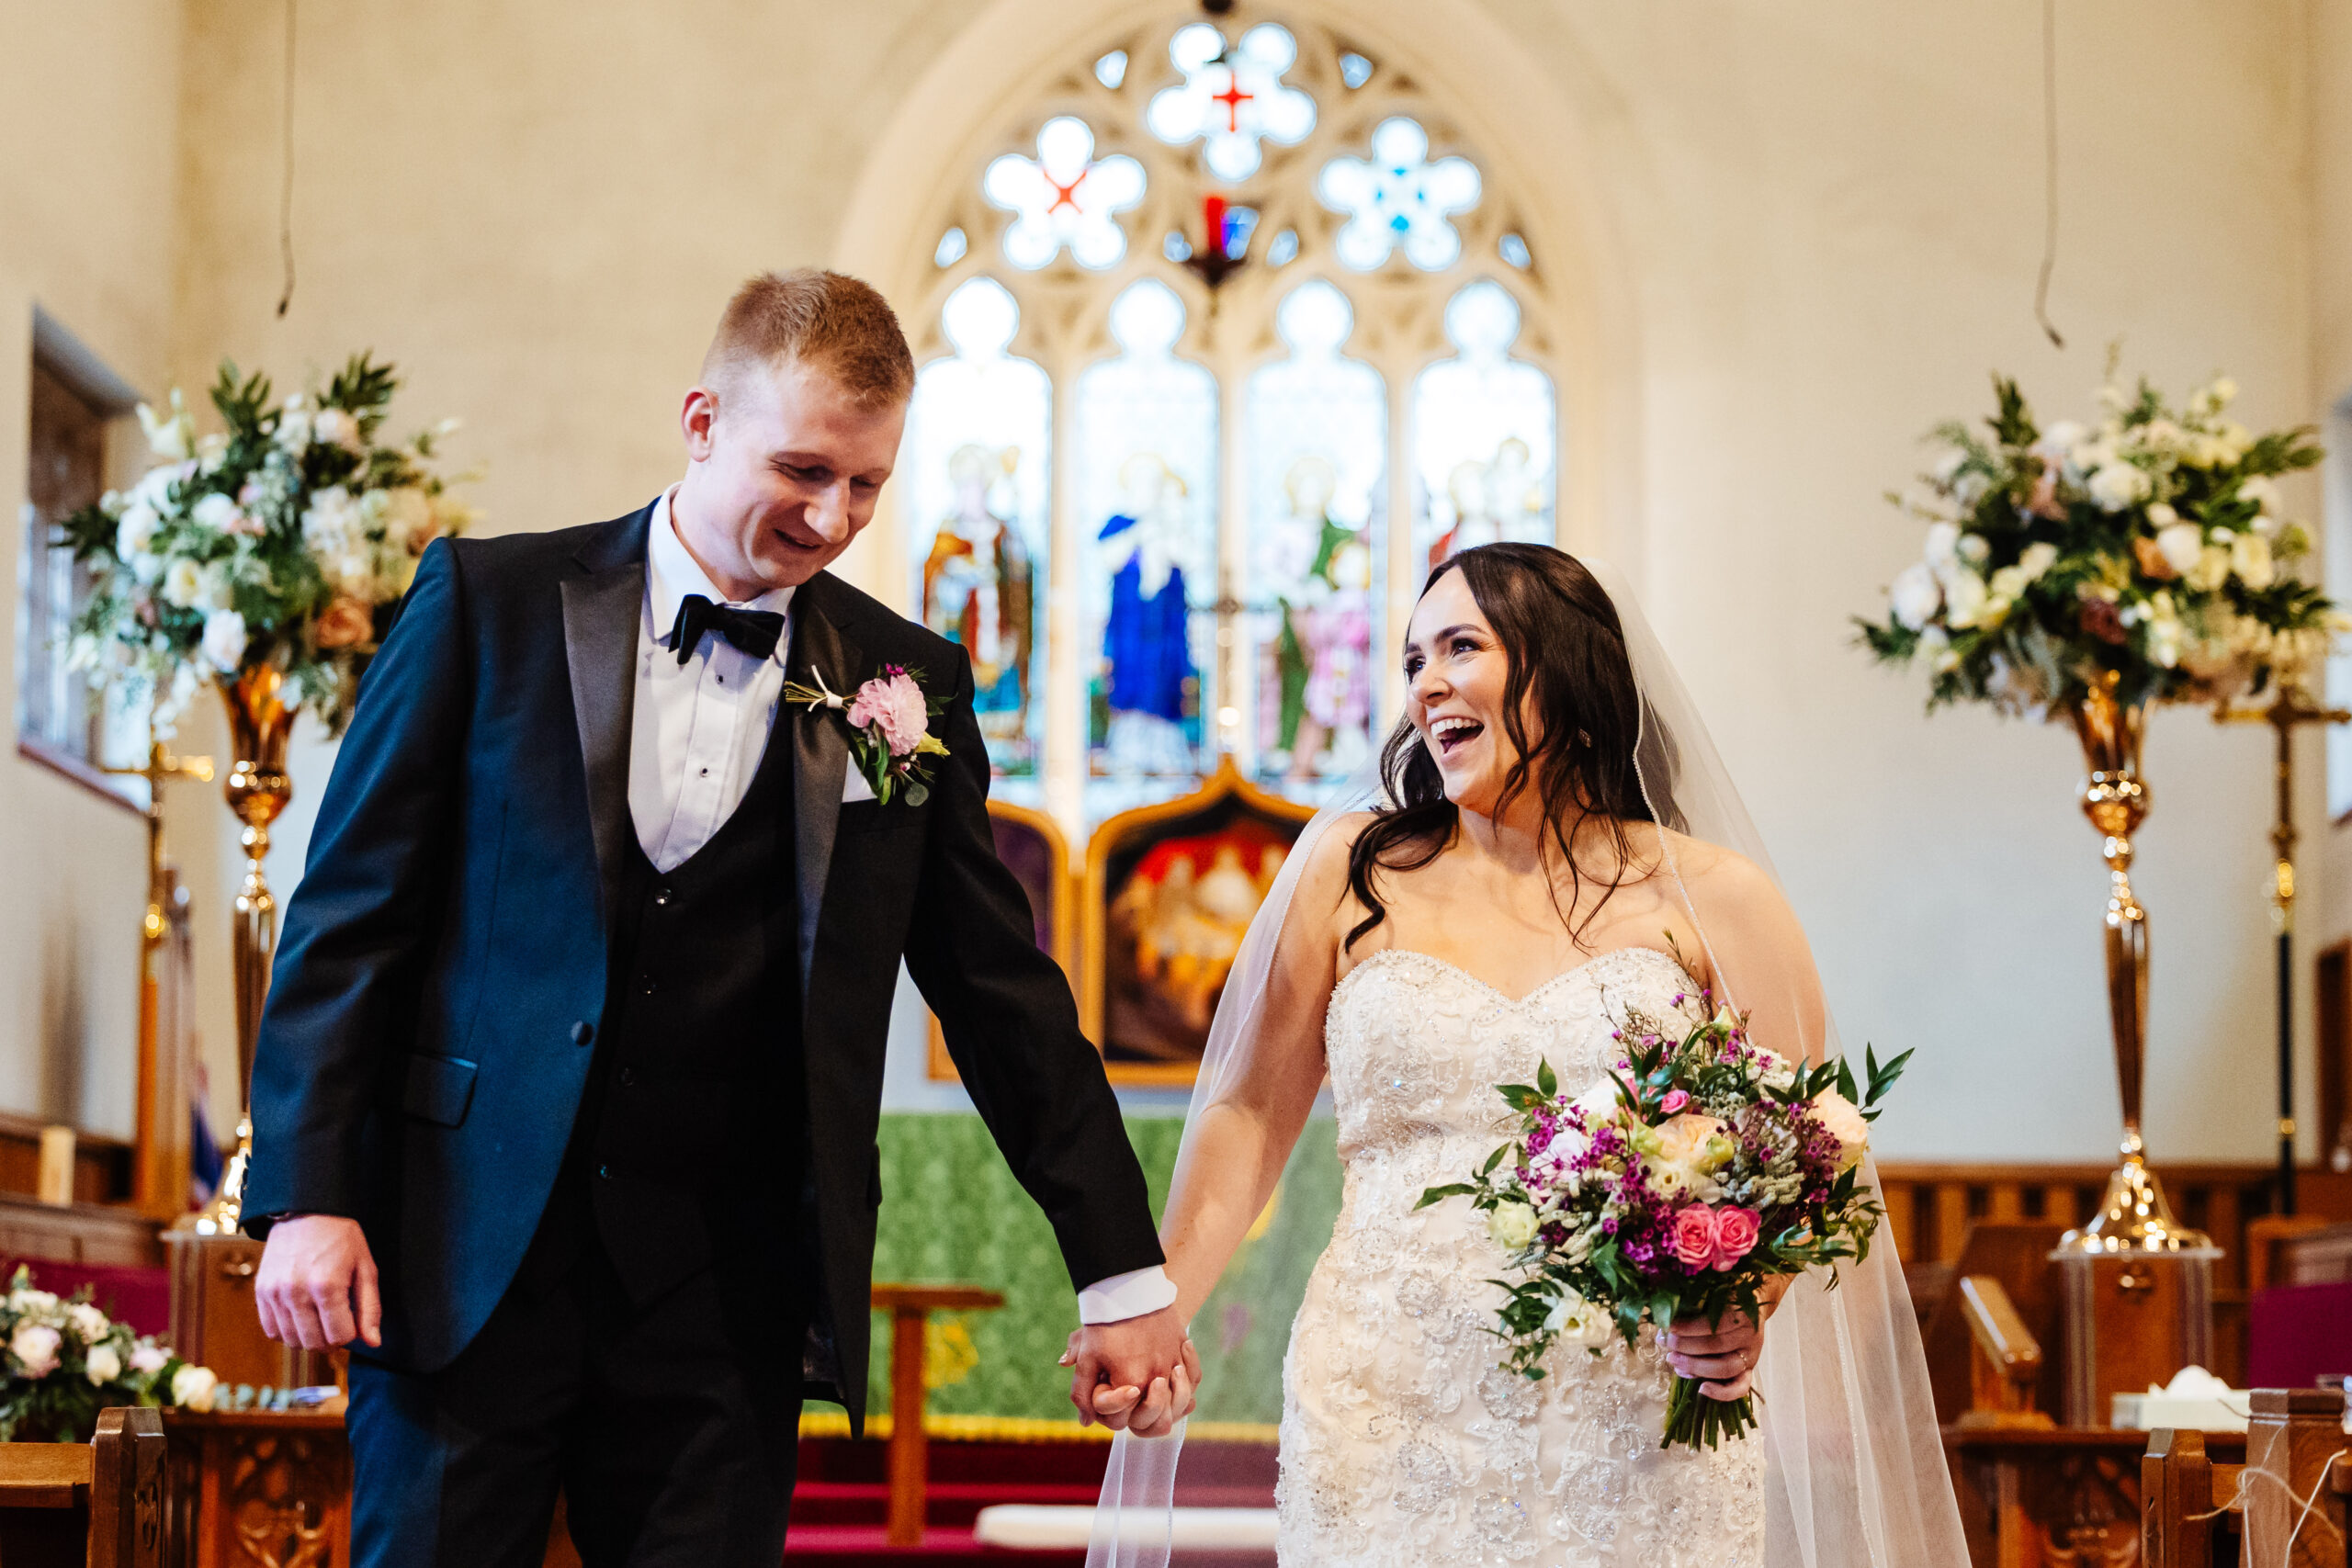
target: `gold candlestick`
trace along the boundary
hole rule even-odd
[[[282,702],[282,673],[266,664],[220,686],[230,725],[233,758],[223,790],[229,805],[245,825],[240,840],[246,856],[246,873],[234,901],[233,944],[240,1110],[235,1147],[225,1164],[218,1195],[198,1215],[193,1228],[200,1235],[230,1235],[240,1230],[243,1182],[251,1154],[251,1082],[259,1021],[267,991],[277,935],[277,908],[264,874],[271,825],[290,799],[291,783],[285,770],[285,754],[295,715]]]
[[[2107,978],[2124,1129],[2120,1165],[2112,1175],[2098,1213],[2088,1224],[2067,1232],[2060,1243],[2061,1253],[2101,1254],[2203,1251],[2211,1246],[2205,1235],[2179,1225],[2145,1159],[2141,1125],[2146,1020],[2148,943],[2146,916],[2131,888],[2132,837],[2149,809],[2149,795],[2139,770],[2147,704],[2122,705],[2117,698],[2119,676],[2109,671],[2070,711],[2089,769],[2081,801],[2086,814],[2101,834],[2111,886],[2105,916]]]

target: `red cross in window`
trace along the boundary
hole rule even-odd
[[[1211,96],[1211,100],[1224,104],[1228,111],[1228,132],[1238,133],[1238,114],[1240,102],[1254,101],[1254,95],[1241,90],[1238,86],[1238,73],[1229,72],[1228,85],[1224,92]]]
[[[1066,206],[1075,213],[1080,210],[1074,197],[1074,193],[1083,183],[1091,169],[1082,169],[1069,185],[1062,185],[1050,175],[1040,171],[1046,183],[1056,195],[1046,210],[1047,216]]]

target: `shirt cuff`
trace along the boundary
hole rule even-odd
[[[1099,1281],[1079,1292],[1080,1323],[1091,1325],[1114,1323],[1145,1315],[1170,1306],[1177,1300],[1178,1289],[1159,1265],[1126,1272]]]

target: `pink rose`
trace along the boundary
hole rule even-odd
[[[1703,1204],[1690,1204],[1678,1211],[1673,1217],[1672,1247],[1677,1257],[1687,1268],[1696,1269],[1707,1267],[1715,1251],[1716,1219],[1714,1213]]]
[[[1690,1096],[1685,1091],[1675,1089],[1664,1096],[1660,1103],[1660,1110],[1670,1117],[1680,1112],[1689,1105]]]
[[[928,708],[921,688],[906,671],[895,668],[860,686],[846,717],[853,728],[877,726],[892,757],[911,755],[927,734]]]
[[[1716,1210],[1713,1214],[1713,1248],[1709,1266],[1719,1271],[1728,1271],[1754,1248],[1760,1235],[1760,1213],[1752,1209],[1730,1206]]]
[[[350,596],[337,596],[321,614],[314,628],[314,641],[321,650],[332,650],[361,644],[370,639],[373,634],[373,616],[368,608]]]
[[[8,1348],[27,1377],[34,1379],[43,1378],[59,1367],[62,1336],[57,1328],[21,1323],[15,1330]]]

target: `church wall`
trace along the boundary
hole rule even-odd
[[[2098,952],[2104,873],[2074,802],[2079,763],[2064,733],[1966,712],[1921,718],[1918,679],[1871,669],[1848,633],[1919,542],[1877,499],[1921,462],[1917,436],[1938,419],[1986,407],[1988,369],[2012,370],[2052,416],[2087,412],[2109,340],[2175,392],[2227,367],[2256,426],[2307,417],[2311,306],[2300,5],[2070,3],[2060,18],[2064,222],[2052,307],[2069,347],[2050,348],[2030,313],[2041,231],[2040,6],[2022,0],[1932,10],[1713,0],[1598,8],[1553,0],[1363,0],[1346,14],[1419,62],[1542,187],[1590,205],[1549,221],[1605,309],[1563,400],[1608,435],[1568,485],[1571,539],[1628,557],[1777,857],[1851,1044],[1922,1048],[1884,1142],[1904,1158],[2100,1159],[2113,1144],[2114,1092]],[[305,10],[297,105],[297,295],[276,318],[278,24],[266,7],[189,0],[183,227],[171,371],[200,382],[220,353],[296,375],[367,344],[410,368],[401,418],[466,417],[458,458],[489,465],[474,494],[493,530],[564,526],[634,507],[675,475],[674,405],[726,290],[750,270],[838,257],[868,151],[925,147],[926,68],[974,48],[1049,63],[1115,6],[1004,0],[978,13],[933,0],[832,8],[432,1]],[[2137,876],[2155,932],[2149,1133],[2160,1156],[2262,1159],[2269,1147],[2267,769],[2261,739],[2185,712],[2157,718],[2147,757],[2155,799]],[[297,772],[302,800],[272,866],[289,886],[325,759],[315,750]],[[922,173],[896,161],[868,178],[966,178],[968,151]],[[908,1087],[893,1102],[953,1106],[954,1092]],[[1528,127],[1575,130],[1539,146]]]
[[[96,0],[65,7],[34,0],[0,0],[0,493],[9,498],[5,557],[9,592],[0,597],[0,689],[8,705],[12,739],[0,761],[0,1111],[74,1123],[86,1130],[128,1138],[134,1129],[139,930],[145,895],[144,830],[139,815],[17,753],[13,741],[21,502],[24,498],[34,311],[40,308],[121,382],[150,395],[164,383],[168,350],[179,27],[177,0]]]

